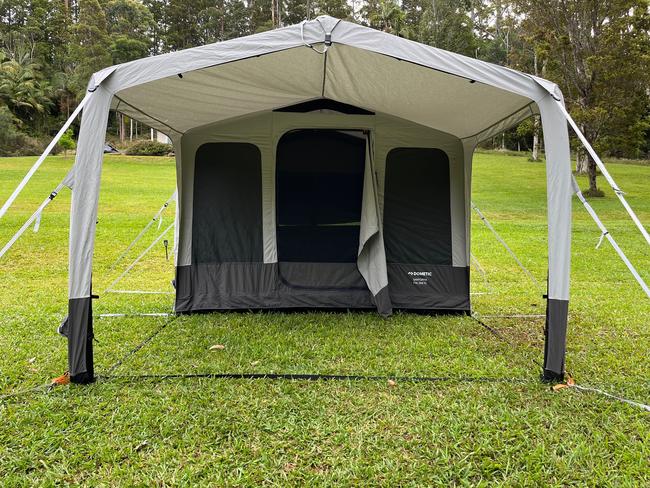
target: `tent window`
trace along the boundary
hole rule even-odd
[[[358,136],[335,130],[304,129],[292,131],[282,136],[278,143],[276,164],[277,232],[278,258],[281,262],[356,262],[358,252],[365,157],[365,138],[360,131]]]
[[[262,196],[261,155],[259,150],[255,145],[246,143],[205,143],[197,150],[195,158],[192,235],[192,254],[194,263],[253,262],[263,262],[262,225]]]
[[[441,149],[419,148],[395,148],[388,153],[386,163],[384,214],[384,233],[387,261],[394,263],[429,264],[452,264],[449,158]]]

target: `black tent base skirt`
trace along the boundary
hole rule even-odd
[[[176,276],[177,289],[175,311],[179,313],[224,310],[375,310],[375,303],[358,270],[355,263],[235,263],[201,264],[177,267]],[[468,268],[436,265],[420,265],[388,264],[389,292],[394,309],[424,312],[446,312],[467,313],[470,309]]]

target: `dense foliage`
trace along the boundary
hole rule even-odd
[[[606,154],[621,157],[646,157],[649,151],[650,21],[648,0],[353,0],[7,0],[0,2],[0,129],[0,153],[11,154],[24,146],[21,137],[32,137],[32,146],[55,130],[79,102],[91,73],[109,65],[258,32],[324,14],[350,19],[400,36],[551,79],[561,85],[571,109],[588,136]],[[510,149],[531,150],[537,158],[540,125],[533,120],[488,143]],[[126,117],[111,118],[112,129],[122,141],[126,138]],[[585,156],[582,166],[594,166]]]

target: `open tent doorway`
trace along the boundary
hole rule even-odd
[[[356,265],[359,245],[366,147],[366,135],[361,131],[343,131],[331,129],[300,129],[288,132],[281,137],[277,145],[276,168],[276,224],[279,271],[281,279],[285,285],[315,288],[366,288]]]

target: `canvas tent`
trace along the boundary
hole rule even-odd
[[[68,338],[69,370],[73,383],[93,381],[91,275],[104,140],[109,110],[117,110],[169,135],[175,147],[178,196],[176,238],[176,312],[231,309],[374,308],[386,316],[393,309],[469,311],[470,215],[472,156],[477,144],[534,114],[540,114],[544,130],[548,202],[548,281],[544,370],[546,378],[563,377],[568,306],[572,183],[567,125],[560,91],[555,84],[532,76],[420,44],[334,18],[325,16],[294,26],[135,61],[101,70],[91,78],[84,104],[75,165],[63,183],[72,189],[69,268],[69,315],[64,330]]]

